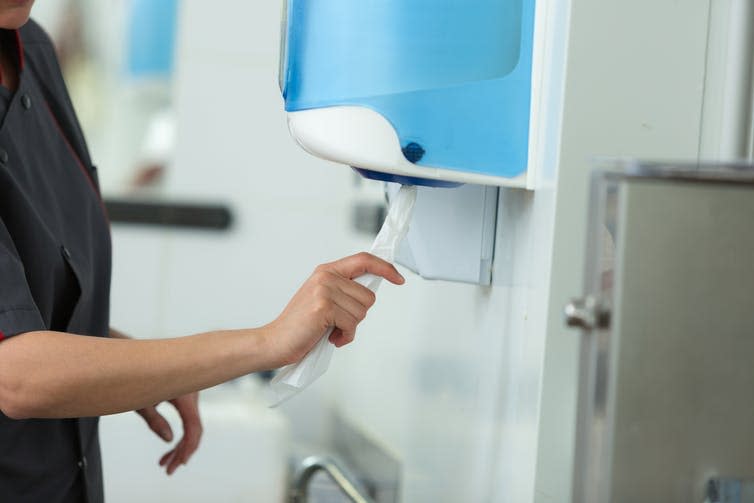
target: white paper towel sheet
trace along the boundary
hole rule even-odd
[[[298,363],[283,367],[270,382],[273,397],[272,406],[276,406],[285,401],[307,387],[324,374],[329,366],[334,349],[334,345],[328,341],[334,328],[329,328],[312,350]],[[399,244],[408,231],[409,226],[416,196],[416,187],[403,185],[393,199],[386,219],[369,252],[392,263]],[[366,274],[354,280],[376,293],[383,278],[370,274]]]

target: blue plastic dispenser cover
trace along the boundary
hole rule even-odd
[[[534,0],[287,0],[280,80],[286,108],[289,112],[343,105],[362,106],[378,112],[388,120],[397,133],[407,158],[415,164],[511,179],[526,172],[528,153],[534,11]]]

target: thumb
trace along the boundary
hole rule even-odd
[[[141,415],[151,430],[166,442],[170,442],[173,438],[173,433],[169,423],[167,421],[153,406],[142,409],[137,412]]]

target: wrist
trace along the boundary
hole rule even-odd
[[[277,331],[272,323],[260,327],[248,330],[252,343],[249,356],[255,361],[255,371],[259,371],[274,370],[287,364],[278,347],[275,335]]]

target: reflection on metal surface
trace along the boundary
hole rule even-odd
[[[398,503],[400,499],[402,474],[402,467],[400,461],[376,438],[370,435],[345,416],[341,410],[336,410],[332,418],[331,431],[338,433],[332,435],[333,449],[338,459],[342,460],[357,477],[364,487],[368,488],[370,496],[378,503]]]
[[[308,501],[308,489],[309,483],[314,475],[320,471],[324,471],[338,486],[349,499],[354,503],[374,503],[373,499],[365,494],[365,492],[359,488],[359,485],[351,475],[331,457],[321,456],[311,456],[303,460],[293,479],[291,487],[291,499],[292,503],[304,503]]]
[[[616,180],[640,179],[648,181],[653,180],[665,180],[677,182],[708,183],[718,183],[742,185],[754,185],[754,165],[743,162],[648,162],[629,159],[605,159],[600,162],[600,169],[596,172],[596,176]]]
[[[731,478],[717,478],[709,481],[707,485],[707,493],[705,503],[754,503],[754,481]]]

